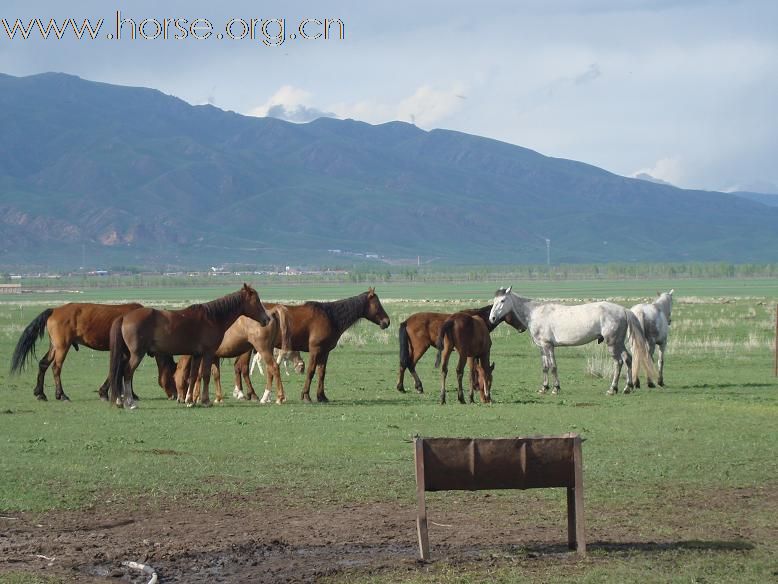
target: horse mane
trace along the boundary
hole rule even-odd
[[[217,318],[225,315],[232,314],[240,307],[243,301],[241,291],[238,291],[206,303],[192,305],[187,308],[192,309],[198,309],[203,310],[208,318]]]
[[[350,298],[327,302],[309,301],[304,304],[320,311],[321,311],[338,331],[342,333],[350,327],[364,315],[368,297],[368,291],[361,294]]]

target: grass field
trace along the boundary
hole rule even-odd
[[[263,510],[273,501],[293,510],[388,507],[414,512],[415,491],[411,439],[414,435],[490,437],[578,432],[583,435],[589,557],[580,560],[553,545],[565,543],[563,495],[557,491],[431,494],[428,499],[431,526],[432,564],[415,564],[412,522],[405,556],[373,567],[356,561],[315,577],[334,582],[536,582],[763,582],[778,579],[778,380],[772,376],[777,280],[691,280],[679,281],[511,282],[525,296],[579,301],[607,298],[628,306],[661,290],[676,289],[665,378],[667,388],[606,397],[608,381],[587,373],[587,364],[604,362],[604,348],[596,345],[558,350],[561,396],[539,396],[540,359],[528,337],[501,325],[493,334],[494,405],[438,405],[439,378],[430,351],[418,366],[427,393],[397,393],[397,324],[418,310],[450,311],[489,304],[495,284],[379,285],[377,290],[393,323],[386,331],[363,321],[348,331],[330,358],[327,376],[328,405],[305,405],[299,402],[300,376],[287,379],[288,403],[283,406],[260,406],[228,400],[222,407],[187,409],[165,400],[157,384],[154,360],[144,360],[134,386],[142,399],[138,411],[120,411],[97,400],[95,391],[107,374],[107,354],[83,350],[69,353],[62,381],[72,403],[56,403],[51,376],[46,377],[47,404],[33,400],[34,370],[10,378],[7,365],[22,328],[44,308],[68,301],[138,300],[153,305],[178,306],[223,295],[228,289],[127,289],[0,297],[0,434],[0,549],[13,552],[13,537],[1,535],[20,521],[102,509],[159,509],[192,505],[215,511],[239,497],[248,513]],[[22,558],[0,560],[0,582],[47,582],[73,579],[75,573]],[[264,300],[336,299],[363,291],[363,286],[258,286]],[[472,528],[486,539],[463,541],[450,532],[458,525],[466,532]],[[451,392],[455,382],[452,370],[447,386]],[[229,385],[230,366],[222,372]]]

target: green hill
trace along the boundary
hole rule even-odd
[[[376,126],[354,121],[324,118],[302,125],[269,118],[252,118],[206,106],[194,106],[154,90],[94,83],[60,73],[22,77],[0,76],[0,263],[78,266],[84,249],[90,265],[120,264],[201,266],[215,262],[336,264],[345,252],[394,258],[432,258],[449,263],[545,262],[545,238],[551,238],[555,262],[634,261],[776,261],[778,256],[778,209],[725,193],[686,190],[619,176],[580,162],[551,158],[518,146],[447,130],[425,131],[400,121]]]

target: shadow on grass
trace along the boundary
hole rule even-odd
[[[592,553],[639,553],[648,554],[672,551],[712,551],[716,552],[749,551],[754,550],[756,546],[750,542],[742,540],[732,541],[714,540],[710,541],[696,540],[683,540],[681,541],[657,542],[617,542],[601,541],[587,542],[587,552]],[[533,546],[522,546],[526,552],[541,554],[555,554],[571,552],[565,544],[540,544]]]
[[[710,384],[691,384],[676,386],[677,389],[701,389],[718,390],[728,388],[740,389],[753,388],[773,388],[776,386],[776,382],[770,383],[755,383],[728,383],[720,384],[722,383]]]

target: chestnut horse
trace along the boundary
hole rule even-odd
[[[291,327],[288,308],[283,305],[267,305],[266,312],[271,318],[267,326],[261,326],[255,321],[245,316],[239,317],[224,334],[222,341],[216,351],[211,371],[216,387],[216,403],[223,403],[223,395],[220,377],[220,358],[240,357],[254,349],[265,362],[268,372],[268,384],[266,395],[275,377],[277,388],[277,403],[283,403],[286,399],[278,366],[274,358],[273,349],[277,341],[284,347],[289,347]],[[196,401],[199,391],[200,379],[196,379],[194,384],[189,383],[188,377],[181,374],[179,378],[178,391],[179,401]],[[180,359],[177,367],[179,371],[189,369],[199,371],[198,376],[203,376],[200,362],[192,366],[192,358],[185,356]],[[258,399],[250,383],[247,399]],[[193,393],[188,395],[187,388],[193,387]]]
[[[263,325],[267,324],[270,320],[255,289],[246,284],[236,292],[204,304],[196,304],[181,310],[160,310],[140,307],[113,321],[110,334],[110,374],[111,400],[114,404],[124,394],[124,405],[130,408],[135,407],[132,397],[132,381],[134,373],[145,355],[150,352],[172,355],[193,355],[201,359],[203,375],[201,401],[202,405],[210,405],[208,390],[211,363],[227,329],[241,316],[248,316]],[[195,371],[190,371],[190,388],[197,376]]]
[[[329,353],[334,349],[343,333],[363,317],[384,329],[390,325],[390,319],[384,310],[374,288],[370,287],[368,291],[356,296],[331,302],[307,302],[301,305],[288,305],[292,320],[291,350],[309,352],[309,362],[303,389],[301,393],[301,399],[310,403],[310,387],[314,374],[318,375],[317,402],[327,402],[324,384]],[[276,348],[283,348],[277,343]]]
[[[61,370],[70,347],[78,351],[80,345],[99,351],[109,351],[109,333],[112,322],[117,318],[135,309],[142,308],[142,304],[132,303],[118,305],[83,303],[69,303],[55,308],[48,308],[38,315],[24,330],[16,346],[12,359],[11,372],[18,373],[23,370],[29,358],[35,356],[35,345],[38,339],[43,337],[44,331],[48,331],[50,344],[47,354],[38,362],[39,370],[34,395],[38,400],[47,401],[44,391],[44,380],[47,369],[51,366],[55,384],[57,400],[69,400],[63,389],[61,379]],[[175,397],[175,385],[173,379],[175,364],[170,356],[157,354],[158,382],[171,400]],[[107,400],[109,381],[107,378],[98,391],[101,398]]]
[[[457,391],[459,403],[465,403],[462,381],[465,362],[470,360],[472,368],[477,372],[482,404],[491,402],[491,395],[492,373],[495,365],[490,363],[490,357],[491,341],[489,328],[482,318],[463,312],[454,314],[441,325],[436,345],[438,351],[435,363],[436,369],[440,364],[442,351],[441,384],[440,404],[445,404],[446,400],[445,389],[445,383],[448,370],[448,361],[452,351],[455,347],[459,355],[459,361],[456,369],[458,386]],[[473,390],[471,385],[470,402],[473,403]]]
[[[404,375],[407,368],[415,380],[415,388],[418,393],[423,393],[422,382],[414,367],[430,347],[436,346],[441,326],[452,314],[448,313],[426,312],[420,312],[412,315],[399,326],[400,364],[397,387],[398,391],[405,393],[404,382]],[[513,313],[507,314],[503,320],[493,324],[489,321],[490,305],[481,308],[464,310],[460,312],[483,319],[490,333],[503,321],[516,329],[519,333],[524,332],[526,328]],[[471,372],[471,394],[476,381],[476,371],[472,368],[472,363],[468,360]]]

